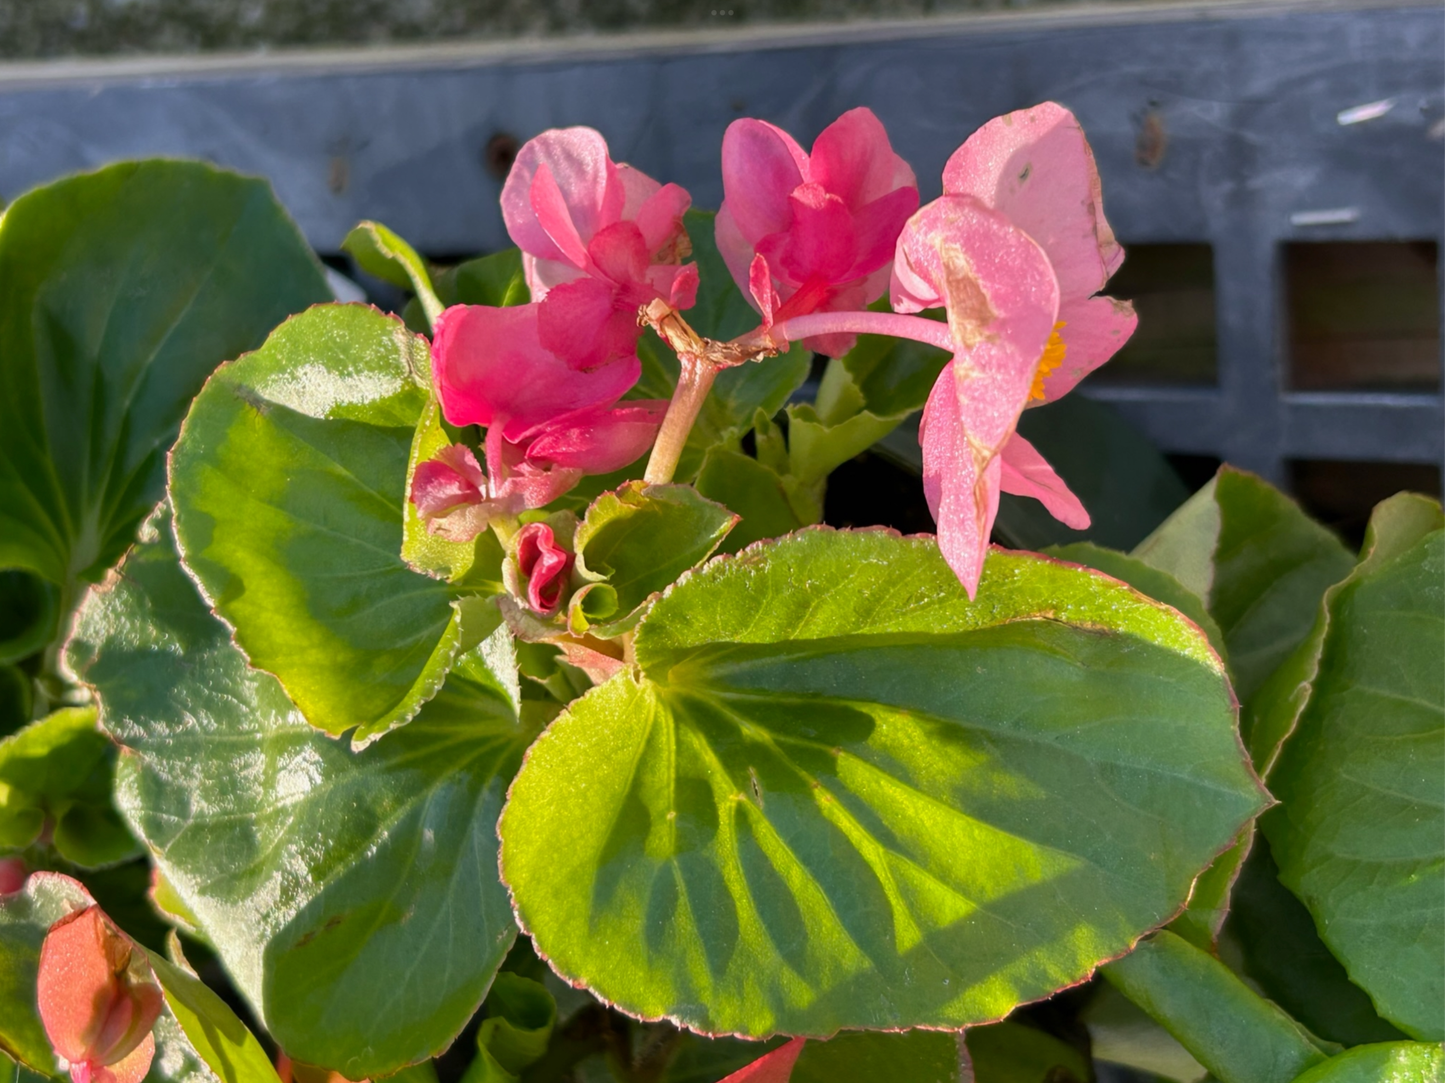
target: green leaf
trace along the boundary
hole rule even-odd
[[[442,310],[425,263],[408,243],[382,224],[372,221],[362,221],[348,233],[341,247],[351,254],[363,271],[392,284],[410,290],[415,294],[429,324],[433,323]]]
[[[531,298],[523,270],[520,249],[510,248],[500,252],[466,261],[442,273],[438,281],[438,289],[446,305],[467,304],[507,307],[529,303]]]
[[[1388,1042],[1363,1046],[1343,1052],[1301,1074],[1294,1083],[1442,1083],[1445,1079],[1445,1053],[1438,1044],[1419,1042]]]
[[[1318,667],[1295,732],[1286,743],[1270,782],[1282,807],[1261,821],[1284,882],[1312,912],[1321,936],[1356,983],[1370,995],[1379,1013],[1413,1037],[1439,1041],[1445,1033],[1445,826],[1445,620],[1445,538],[1439,504],[1402,495],[1382,504],[1373,515],[1364,559],[1352,575],[1327,595]]]
[[[699,492],[725,506],[742,517],[722,545],[723,552],[737,552],[759,540],[782,536],[805,525],[788,496],[789,481],[761,462],[740,452],[723,447],[713,447],[705,456],[695,484]]]
[[[972,603],[929,538],[815,529],[709,564],[668,591],[638,628],[636,664],[574,703],[531,749],[502,816],[503,872],[522,922],[556,970],[630,1012],[714,1033],[827,1035],[839,1028],[958,1027],[1003,1016],[1014,1006],[1078,981],[1180,907],[1195,876],[1263,804],[1264,795],[1240,754],[1227,682],[1203,635],[1173,612],[1104,577],[1030,555],[995,553]]]
[[[108,590],[93,593],[81,610],[67,662],[100,696],[103,725],[127,750],[117,782],[117,802],[275,1040],[296,1060],[335,1068],[350,1079],[375,1078],[441,1051],[473,1015],[514,937],[510,906],[497,876],[495,822],[507,783],[532,735],[517,723],[511,698],[489,682],[500,667],[495,647],[510,655],[504,628],[487,641],[494,660],[479,671],[465,660],[409,726],[361,754],[309,727],[275,679],[250,667],[177,562],[164,524],[132,552]]]
[[[1274,1004],[1256,995],[1219,960],[1164,930],[1141,942],[1130,954],[1102,968],[1105,978],[1168,1030],[1220,1083],[1289,1083],[1302,1072],[1323,1060],[1338,1048],[1322,1044]]]
[[[163,494],[165,455],[190,401],[216,364],[256,347],[285,316],[331,297],[319,265],[265,183],[194,162],[157,160],[122,163],[42,187],[14,200],[0,223],[0,435],[0,565],[28,568],[73,593],[76,581],[99,579],[129,545],[136,527]]]
[[[597,634],[606,634],[606,627],[621,632],[632,625],[627,622],[645,602],[712,555],[738,518],[730,510],[700,495],[687,485],[648,485],[635,481],[599,497],[588,510],[573,539],[579,576],[593,583],[605,583],[613,593],[615,615]],[[574,622],[574,632],[586,630],[586,620],[579,629]]]
[[[699,285],[695,305],[684,313],[685,318],[700,335],[720,341],[730,340],[759,327],[760,316],[736,285],[717,246],[715,238],[715,212],[692,208],[685,213],[683,222],[699,272]]]
[[[1136,549],[1134,556],[1168,573],[1204,600],[1224,636],[1233,679],[1241,701],[1248,704],[1260,687],[1309,633],[1324,591],[1348,573],[1353,561],[1337,537],[1307,517],[1294,502],[1257,476],[1224,466],[1217,476]],[[1248,740],[1250,720],[1247,715],[1243,725]]]
[[[180,1024],[170,1010],[165,1010],[159,1016],[153,1029],[156,1051],[144,1083],[217,1083],[217,1077],[203,1061],[192,1046]]]
[[[0,570],[0,665],[20,661],[42,649],[56,635],[59,613],[59,592],[57,587],[36,575],[22,569]]]
[[[4,1083],[44,1083],[50,1077],[34,1071],[22,1064],[17,1063],[0,1051],[0,1080]],[[160,1079],[154,1079],[154,1083],[161,1083]],[[154,1076],[148,1076],[147,1080],[152,1080]]]
[[[971,1061],[975,1083],[1085,1083],[1093,1077],[1089,1061],[1079,1050],[1040,1030],[1017,1022],[1004,1021],[992,1025],[970,1028],[963,1035]],[[880,1072],[876,1078],[886,1078],[886,1073]]]
[[[1197,1083],[1209,1073],[1173,1036],[1110,984],[1100,982],[1082,1016],[1088,1030],[1091,1055],[1095,1060],[1120,1065],[1179,1083]]]
[[[67,914],[90,905],[92,901],[81,885],[70,877],[41,871],[30,876],[21,892],[0,896],[0,1051],[35,1071],[52,1076],[60,1074],[36,1006],[36,987],[40,948],[50,927]]]
[[[1278,872],[1265,839],[1258,839],[1232,890],[1230,913],[1224,932],[1240,954],[1238,968],[1265,994],[1319,1036],[1349,1046],[1404,1037],[1397,1029],[1379,1018],[1366,994],[1350,982],[1345,970],[1320,940],[1312,917],[1295,896],[1278,881]]]
[[[32,844],[48,824],[52,830],[55,850],[68,861],[84,867],[98,867],[136,856],[139,847],[116,815],[111,802],[111,781],[115,763],[114,748],[97,727],[94,707],[61,709],[0,742],[0,848],[23,849]]]
[[[409,720],[440,686],[455,657],[475,641],[451,587],[411,570],[402,559],[404,486],[414,430],[427,402],[428,346],[393,319],[364,306],[329,304],[283,323],[260,350],[220,369],[197,398],[172,456],[171,479],[177,537],[186,563],[254,666],[276,675],[309,722],[335,736],[353,729],[358,746]]]
[[[826,1042],[809,1041],[804,1047],[794,1067],[790,1083],[870,1083],[890,1079],[915,1083],[955,1083],[959,1078],[959,1037],[955,1034],[915,1030],[900,1034],[857,1032],[840,1033]]]
[[[884,336],[860,335],[853,349],[839,359],[829,360],[817,397],[818,414],[825,424],[836,424],[857,413],[867,411],[880,418],[906,416],[923,408],[935,382],[950,358],[946,351],[917,342]],[[881,311],[889,311],[888,300],[884,299],[869,308]],[[940,319],[942,310],[935,310]]]
[[[175,1017],[194,1051],[222,1083],[280,1083],[279,1078],[262,1046],[219,996],[193,974],[171,963],[157,953],[147,952],[148,960],[165,996],[166,1004]]]
[[[9,736],[24,727],[31,719],[34,702],[34,682],[29,674],[17,666],[0,665],[0,737]]]
[[[541,983],[503,970],[497,975],[484,1006],[487,1017],[482,1023],[477,1035],[478,1057],[464,1077],[465,1083],[505,1083],[516,1078],[516,1073],[537,1061],[546,1053],[553,1029],[557,1021],[557,1006],[551,995]]]
[[[866,450],[894,430],[901,421],[902,417],[880,417],[866,410],[833,425],[822,423],[814,407],[806,403],[788,407],[788,445],[790,473],[804,483],[824,481],[834,469]]]

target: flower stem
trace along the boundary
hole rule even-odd
[[[661,426],[646,469],[644,480],[650,484],[668,483],[672,480],[688,436],[719,370],[706,359],[691,353],[680,353],[679,358],[681,370],[677,385]]]
[[[825,334],[874,334],[914,340],[955,353],[959,350],[947,324],[922,317],[888,312],[842,311],[813,313],[794,317],[773,325],[768,333],[773,342],[782,339],[790,342]]]

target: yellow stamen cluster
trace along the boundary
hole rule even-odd
[[[1046,398],[1044,385],[1046,378],[1063,362],[1066,352],[1066,345],[1058,332],[1065,326],[1065,321],[1059,321],[1055,325],[1041,356],[1030,393],[1030,401],[1042,401]]]

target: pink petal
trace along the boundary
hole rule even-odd
[[[744,296],[750,296],[750,268],[755,254],[754,245],[745,238],[732,215],[725,201],[716,214],[714,226],[717,247],[737,286]]]
[[[678,185],[670,183],[659,188],[632,214],[624,213],[624,218],[633,220],[641,231],[649,255],[661,253],[671,256],[681,236],[685,235],[683,216],[691,204],[690,194]],[[674,262],[671,258],[664,262]]]
[[[516,473],[506,479],[498,489],[493,515],[515,515],[522,511],[544,507],[574,487],[584,477],[581,470],[557,468],[543,470],[525,464]]]
[[[724,1078],[720,1083],[789,1083],[794,1065],[805,1043],[805,1038],[795,1038],[787,1043],[767,1053],[755,1061]]]
[[[521,258],[524,276],[527,283],[532,301],[539,302],[545,298],[550,290],[556,286],[586,276],[586,272],[568,263],[558,260],[542,260],[523,251]]]
[[[693,263],[674,268],[666,268],[654,265],[649,274],[649,280],[657,293],[666,299],[674,309],[683,310],[691,308],[696,302],[696,297],[699,284],[699,272],[697,264]]]
[[[540,429],[525,451],[528,461],[580,470],[591,475],[610,473],[634,462],[651,447],[669,404],[666,400],[641,400],[610,410],[582,410],[562,417]]]
[[[762,254],[754,256],[749,267],[745,293],[750,296],[754,306],[762,314],[764,327],[770,327],[774,321],[774,313],[780,302],[772,283],[772,274],[767,260]]]
[[[650,251],[637,224],[627,221],[618,221],[599,231],[589,244],[587,250],[597,274],[618,284],[646,283],[650,262]]]
[[[538,334],[541,345],[573,370],[593,370],[634,354],[641,330],[637,320],[636,306],[625,304],[621,288],[598,278],[585,278],[553,288],[538,308]]]
[[[898,188],[865,206],[853,214],[853,226],[855,234],[855,262],[849,273],[851,277],[870,275],[884,267],[892,260],[898,238],[908,219],[919,208],[917,188]],[[871,303],[883,291],[879,291],[865,303]]]
[[[914,189],[914,208],[917,204],[916,177],[905,161],[894,153],[883,125],[868,108],[859,107],[845,113],[822,131],[814,143],[809,163],[809,179],[823,184],[828,191],[842,198],[850,209],[857,210],[896,189],[910,187]]]
[[[748,118],[734,121],[725,132],[722,147],[722,170],[725,198],[723,204],[745,238],[754,243],[765,235],[787,230],[791,221],[790,193],[805,180],[808,157],[793,139],[780,129],[763,121]]]
[[[446,420],[454,425],[503,425],[510,434],[520,433],[559,415],[588,406],[606,406],[616,401],[640,376],[641,366],[634,355],[588,372],[578,371],[541,345],[538,324],[538,303],[514,307],[452,306],[437,319],[432,349],[434,381]]]
[[[89,1080],[93,1083],[139,1083],[146,1078],[155,1055],[155,1041],[153,1031],[148,1031],[140,1043],[129,1053],[116,1063],[105,1066],[89,1066]],[[72,1065],[72,1076],[76,1083],[82,1083],[81,1077],[77,1075],[76,1066]]]
[[[1044,378],[1045,401],[1052,401],[1071,391],[1084,377],[1110,359],[1127,341],[1137,326],[1137,316],[1130,302],[1101,296],[1086,299],[1078,298],[1061,302],[1058,317],[1061,326],[1059,333],[1065,344],[1065,354],[1060,366]]]
[[[616,217],[621,219],[636,220],[644,204],[663,187],[656,180],[639,170],[625,163],[615,163],[615,181],[623,194],[622,204]]]
[[[793,222],[779,261],[769,260],[776,266],[779,262],[793,281],[802,282],[815,275],[831,282],[846,280],[855,263],[856,242],[852,215],[845,203],[816,183],[808,183],[798,187],[790,197],[793,213]]]
[[[1082,504],[1031,443],[1015,432],[1003,446],[999,456],[1001,464],[1000,484],[1002,491],[1039,500],[1053,517],[1075,530],[1085,530],[1090,524],[1090,516]]]
[[[617,219],[626,196],[602,135],[587,127],[550,130],[527,142],[520,150],[502,192],[501,205],[509,236],[524,251],[545,259],[564,259],[564,255],[537,216],[532,197],[533,182],[543,165],[562,195],[568,222],[583,246],[602,226]]]
[[[481,503],[487,496],[486,479],[471,450],[463,445],[450,445],[431,459],[418,464],[413,474],[410,500],[417,508],[420,516],[424,521],[438,516],[460,505]]]
[[[951,156],[944,169],[944,193],[951,195],[972,195],[1009,216],[1044,248],[1053,264],[1064,299],[1095,295],[1122,261],[1123,252],[1105,218],[1098,171],[1086,137],[1071,111],[1050,102],[995,118],[977,131]]]
[[[527,585],[527,600],[535,612],[544,617],[553,615],[560,606],[574,560],[573,554],[556,544],[552,528],[542,523],[531,523],[522,527],[516,538],[516,559],[518,568]]]
[[[954,374],[955,362],[950,362],[940,375],[926,403],[920,427],[920,440],[923,451],[925,496],[938,528],[938,541],[942,555],[971,597],[975,597],[998,505],[1001,467],[1000,459],[971,444],[964,426]]]
[[[538,222],[564,261],[578,268],[586,267],[587,247],[573,221],[563,193],[547,167],[544,163],[538,169],[529,194],[532,208]],[[545,256],[549,253],[537,253]]]

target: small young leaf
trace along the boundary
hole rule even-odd
[[[1168,1031],[1111,985],[1100,982],[1081,1017],[1088,1029],[1091,1055],[1095,1060],[1120,1065],[1179,1083],[1198,1083],[1209,1073]]]
[[[148,960],[165,996],[166,1002],[195,1052],[222,1083],[281,1083],[263,1047],[220,997],[193,974],[173,964],[157,953],[147,952]]]
[[[507,971],[500,971],[495,980],[483,1007],[487,1015],[478,1032],[479,1062],[466,1074],[468,1083],[484,1081],[498,1069],[512,1077],[541,1058],[546,1051],[557,1017],[556,1002],[541,983]]]
[[[433,323],[442,310],[425,263],[408,243],[382,224],[372,221],[362,221],[348,233],[341,246],[351,254],[363,271],[392,284],[412,291],[416,296],[429,323]]]
[[[642,621],[634,646],[636,663],[573,704],[533,747],[512,788],[501,825],[503,870],[520,918],[555,969],[638,1016],[669,1016],[706,1033],[827,1035],[839,1028],[953,1027],[989,1020],[1080,979],[1180,908],[1195,876],[1266,801],[1238,746],[1232,702],[1220,663],[1200,632],[1176,613],[1105,577],[1030,555],[994,553],[976,603],[970,601],[930,539],[812,529],[711,563],[671,588]]]
[[[1220,961],[1165,930],[1139,943],[1130,954],[1101,968],[1106,979],[1168,1030],[1220,1083],[1289,1083],[1305,1070],[1323,1061],[1339,1047],[1320,1042],[1278,1007],[1254,993]]]

